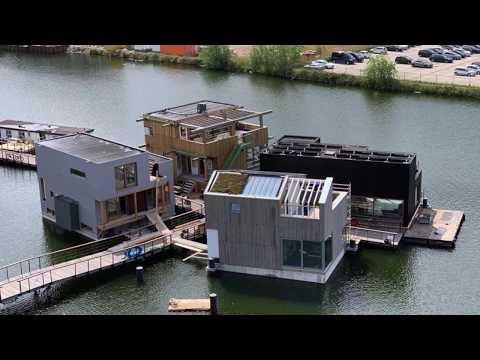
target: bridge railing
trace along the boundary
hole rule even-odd
[[[9,281],[13,278],[25,275],[49,266],[51,266],[107,250],[107,249],[120,243],[125,240],[125,236],[136,233],[140,230],[154,227],[151,224],[146,226],[129,231],[121,234],[75,246],[25,259],[19,261],[2,267],[0,267],[0,282]]]
[[[128,246],[108,253],[99,254],[85,259],[62,265],[48,267],[13,280],[15,283],[14,288],[18,289],[18,294],[26,293],[34,289],[40,288],[58,281],[84,274],[90,273],[94,271],[99,271],[127,261],[132,261],[148,253],[152,252],[156,249],[162,248],[172,243],[172,235],[164,235],[164,236],[141,243]],[[65,269],[70,269],[72,276],[55,275],[55,273]],[[2,293],[4,286],[0,286],[0,302],[3,300]],[[9,287],[13,286],[10,281]]]

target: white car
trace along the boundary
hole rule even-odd
[[[458,76],[475,76],[475,72],[472,70],[468,69],[464,67],[459,67],[455,69],[454,73]]]
[[[467,65],[466,68],[473,71],[478,75],[480,74],[480,66],[473,64],[469,65]]]
[[[327,69],[333,69],[335,68],[335,64],[322,59],[318,59],[320,60],[316,60],[312,61],[311,65],[318,65],[323,66]]]
[[[372,53],[377,54],[387,54],[387,51],[385,47],[376,47],[372,49],[370,49],[371,54]]]

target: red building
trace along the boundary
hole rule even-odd
[[[196,45],[160,45],[160,52],[164,54],[170,55],[185,56],[197,56],[198,54],[198,46]]]

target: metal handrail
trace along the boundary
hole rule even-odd
[[[91,272],[90,271],[90,261],[100,259],[100,264],[98,270],[102,270],[102,265],[101,260],[106,256],[110,256],[112,260],[111,265],[112,267],[114,264],[114,256],[119,254],[124,253],[130,249],[138,247],[143,245],[143,252],[134,256],[133,259],[136,259],[140,256],[144,255],[147,251],[147,244],[151,244],[150,251],[153,251],[154,245],[155,243],[164,242],[169,238],[171,244],[172,240],[172,234],[168,235],[164,235],[159,238],[147,241],[143,243],[137,244],[112,252],[108,254],[104,254],[96,256],[81,262],[82,263],[87,262],[87,273]],[[76,262],[76,263],[60,266],[54,268],[47,271],[40,272],[21,279],[15,281],[19,284],[20,295],[22,292],[22,282],[27,281],[28,287],[27,291],[31,291],[31,284],[30,280],[35,277],[42,276],[42,287],[45,286],[45,274],[50,274],[50,284],[54,283],[52,276],[52,271],[74,266],[74,276],[78,276],[77,270],[77,266],[80,262]],[[4,286],[0,286],[0,302],[2,299],[1,294],[1,290]]]

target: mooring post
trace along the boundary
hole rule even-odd
[[[215,293],[211,293],[209,296],[210,300],[210,314],[213,315],[218,315],[218,309],[217,296]]]
[[[139,283],[143,283],[144,281],[144,268],[142,266],[138,266],[137,268],[136,266],[136,272],[137,280]]]

